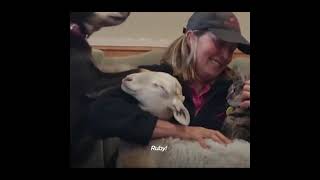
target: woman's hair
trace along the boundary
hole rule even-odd
[[[196,73],[195,71],[196,67],[196,56],[198,41],[194,41],[194,43],[190,43],[191,47],[188,46],[187,40],[187,36],[188,35],[184,34],[177,39],[168,47],[161,60],[161,63],[168,64],[173,68],[173,75],[178,77],[180,80],[185,81],[190,81],[195,80],[199,78]],[[196,30],[198,31],[193,31],[193,32],[198,38],[208,32],[206,31],[202,31]],[[226,68],[226,69],[223,74],[230,75],[230,68]],[[210,37],[214,39],[216,39],[215,35],[211,33],[209,33]]]
[[[168,48],[161,60],[161,63],[165,63],[170,65],[173,69],[173,74],[184,81],[193,80],[198,78],[195,72],[196,56],[197,45],[198,41],[191,43],[191,47],[188,46],[187,40],[187,36],[188,35],[184,34],[174,41]],[[193,31],[198,38],[207,32],[205,31]]]

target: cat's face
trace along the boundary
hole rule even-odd
[[[242,97],[241,97],[244,85],[244,80],[243,82],[240,78],[239,80],[236,80],[230,87],[228,91],[227,100],[228,104],[233,107],[238,107],[240,104],[242,100]]]

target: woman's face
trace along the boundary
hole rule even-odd
[[[233,53],[237,46],[237,43],[231,43],[221,40],[217,38],[212,34],[208,32],[197,38],[194,33],[190,34],[194,40],[198,42],[196,54],[196,70],[195,70],[201,81],[206,82],[211,81],[218,77],[227,66],[231,62]]]

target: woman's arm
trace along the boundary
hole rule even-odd
[[[210,138],[220,143],[228,143],[231,141],[217,131],[200,127],[193,127],[174,124],[164,120],[158,120],[158,118],[143,110],[137,105],[137,101],[131,96],[126,94],[119,89],[119,92],[99,97],[95,102],[91,104],[89,112],[89,123],[91,135],[100,138],[119,137],[130,142],[134,142],[140,144],[148,144],[151,139],[166,137],[174,137],[184,139],[190,139],[197,140],[201,146],[206,147],[205,139]]]
[[[202,147],[207,148],[208,148],[207,144],[205,143],[205,139],[209,138],[219,143],[224,144],[226,144],[232,142],[218,131],[213,130],[200,127],[185,126],[181,125],[173,124],[167,121],[162,120],[158,120],[156,124],[155,128],[153,132],[152,138],[174,137],[177,138],[186,139],[190,139],[198,141]]]
[[[92,103],[89,109],[89,126],[91,130],[90,132],[93,136],[98,138],[119,137],[130,142],[141,144],[148,144],[152,137],[152,134],[157,122],[157,118],[149,113],[141,110],[134,98],[126,94],[120,90],[116,93],[100,96],[96,101]]]

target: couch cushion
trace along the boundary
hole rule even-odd
[[[146,65],[159,64],[163,53],[165,52],[165,49],[157,49],[150,51],[149,52],[136,55],[127,56],[123,57],[105,57],[103,51],[97,49],[93,49],[92,54],[94,58],[95,64],[100,64],[100,65],[104,64],[107,65],[111,63],[116,63],[134,65]]]

